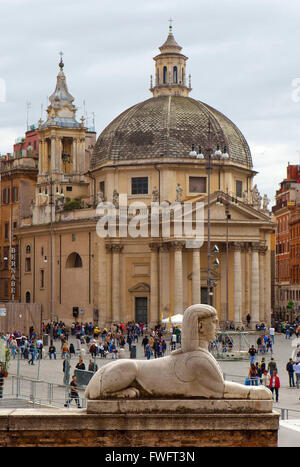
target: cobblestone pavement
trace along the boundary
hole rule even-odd
[[[300,389],[289,387],[288,379],[288,375],[286,371],[286,364],[293,352],[292,339],[286,339],[284,334],[276,334],[272,355],[277,364],[281,385],[279,396],[279,402],[274,404],[274,409],[292,409],[299,412],[289,411],[289,418],[300,418]],[[61,386],[61,403],[63,403],[64,396],[63,375],[63,361],[60,350],[60,342],[56,340],[57,359],[50,360],[47,354],[48,347],[45,347],[46,354],[46,358],[39,361],[35,361],[35,365],[29,365],[27,360],[20,360],[18,364],[17,359],[10,361],[9,370],[9,375],[16,375],[18,371],[21,376],[35,379],[39,378],[42,381],[54,383]],[[226,379],[240,382],[244,382],[249,370],[249,358],[243,360],[229,361],[219,360],[219,363],[225,375]],[[9,407],[12,407],[14,402],[11,399],[11,386],[9,379],[5,382],[4,393],[4,399],[0,402],[0,407],[4,407],[6,402],[6,406],[10,403]],[[285,427],[280,431],[286,433],[286,437],[299,439],[298,445],[300,446],[300,432],[291,431]],[[251,332],[246,337],[249,346],[254,344],[256,347],[257,333]],[[136,344],[137,358],[144,358],[141,339]],[[112,360],[110,355],[105,359],[97,357],[96,361],[99,368]],[[79,358],[78,354],[71,359],[71,369],[70,374],[72,375]],[[91,357],[87,351],[87,346],[83,344],[82,348],[86,350],[86,353],[83,358],[87,368]],[[259,353],[257,357],[256,361],[260,361],[261,357],[265,356],[267,364],[271,357],[270,353],[263,354]],[[125,353],[127,358],[131,357],[126,344]],[[75,339],[70,337],[69,342],[73,342],[76,349]],[[168,344],[167,354],[170,352]]]

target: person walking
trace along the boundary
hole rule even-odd
[[[52,360],[52,355],[56,361],[56,348],[53,344],[53,342],[49,347],[48,352],[50,360],[51,358]]]
[[[272,355],[273,351],[273,342],[271,336],[268,336],[267,340],[266,349],[268,353],[269,350],[269,348]]]
[[[7,372],[1,363],[0,364],[0,399],[4,398],[3,397],[3,393],[4,379],[5,378],[9,375],[8,374]]]
[[[256,350],[253,344],[249,349],[248,352],[250,356],[250,364],[253,365],[255,364],[255,360]]]
[[[249,371],[249,372],[248,376],[250,380],[250,384],[253,385],[257,385],[257,370],[255,365],[253,364],[251,364]]]
[[[72,377],[72,380],[70,384],[70,394],[69,398],[64,405],[65,407],[69,407],[69,406],[74,398],[78,408],[81,408],[80,403],[79,396],[77,388],[76,376],[74,374]]]
[[[32,341],[30,344],[29,350],[31,357],[28,361],[28,364],[34,365],[34,361],[36,356],[36,347],[34,342]]]
[[[269,330],[269,334],[271,338],[273,344],[274,346],[275,340],[275,329],[274,327],[270,327]]]
[[[69,347],[66,341],[65,340],[62,344],[62,353],[61,357],[62,359],[66,358],[67,353],[69,356]]]
[[[177,337],[175,333],[173,331],[173,334],[171,336],[171,350],[176,350]]]
[[[144,348],[144,353],[145,351],[147,343],[148,345],[149,340],[147,335],[146,335],[143,337],[142,344]]]
[[[266,369],[263,371],[262,378],[262,383],[265,387],[269,387],[270,375],[269,377],[268,373]]]
[[[80,356],[79,361],[76,365],[76,369],[85,370],[85,363],[84,363],[82,358]]]
[[[296,362],[298,363],[294,363],[293,367],[296,377],[296,385],[299,390],[300,384],[300,362]]]
[[[150,343],[148,343],[145,348],[145,355],[148,361],[149,360],[150,360],[152,352],[152,348]]]
[[[262,352],[262,338],[260,335],[257,340],[257,353]]]
[[[274,391],[275,393],[276,402],[280,401],[279,400],[279,396],[280,380],[276,370],[275,371],[274,369],[273,374],[270,379],[269,388],[272,392],[272,396],[274,401]]]
[[[295,387],[294,374],[294,370],[292,357],[291,359],[290,357],[289,361],[286,366],[286,369],[288,373],[289,377],[289,387]]]
[[[94,372],[95,373],[98,369],[98,365],[91,359],[89,361],[88,371]]]
[[[268,365],[267,369],[270,374],[270,376],[273,376],[274,371],[278,372],[277,371],[277,365],[273,357],[272,357],[268,364]]]

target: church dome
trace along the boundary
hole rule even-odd
[[[91,161],[91,167],[95,168],[107,161],[136,161],[140,164],[142,160],[151,160],[156,161],[186,159],[191,160],[190,152],[193,144],[198,153],[200,145],[204,154],[208,145],[210,133],[211,147],[216,148],[218,144],[221,150],[228,153],[230,161],[252,168],[252,160],[249,147],[244,137],[236,125],[220,112],[206,104],[190,97],[171,95],[159,95],[137,104],[123,112],[110,123],[103,131],[98,138]]]

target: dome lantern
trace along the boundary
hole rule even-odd
[[[187,87],[186,80],[186,62],[188,58],[181,53],[182,48],[176,41],[173,34],[172,26],[170,23],[168,36],[166,40],[159,48],[161,53],[154,57],[155,65],[155,85],[151,86],[150,90],[153,94],[154,97],[163,95],[184,96],[188,96],[191,90],[190,83]]]

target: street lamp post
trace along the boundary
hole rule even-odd
[[[54,201],[53,186],[54,182],[51,173],[50,180],[50,198],[49,202],[50,206],[50,321],[53,322],[54,320],[54,260],[53,255],[54,251],[53,240],[53,209]]]
[[[225,207],[226,227],[226,322],[230,321],[229,320],[229,221],[231,218],[230,209],[231,203],[228,198],[228,194],[227,192],[227,197],[224,198],[221,196],[218,197],[217,202],[218,205],[222,205]],[[233,197],[232,198],[232,202],[237,205],[237,199]]]
[[[210,230],[211,224],[210,212],[211,190],[211,175],[213,168],[212,159],[225,160],[229,157],[225,146],[222,153],[218,144],[215,151],[213,153],[213,148],[211,142],[211,123],[209,119],[208,126],[208,143],[204,156],[202,153],[201,146],[199,146],[199,154],[196,153],[194,143],[192,146],[192,151],[190,152],[190,156],[194,156],[198,159],[206,159],[207,185],[207,288],[208,298],[207,300],[209,305],[212,305],[213,299],[213,288],[216,284],[213,280],[212,276],[212,272],[218,268],[219,262],[217,258],[214,259],[213,264],[214,265],[212,268],[211,262],[211,258],[219,252],[218,248],[215,245],[212,252],[211,248],[211,234]]]

